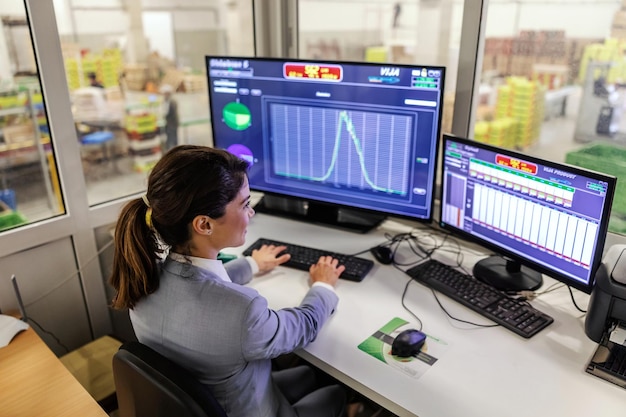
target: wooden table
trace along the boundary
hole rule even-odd
[[[29,328],[16,336],[8,346],[0,349],[0,415],[15,417],[62,417],[66,416],[87,417],[107,417],[106,413],[88,393],[40,338],[33,329]]]

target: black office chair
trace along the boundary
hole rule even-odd
[[[123,344],[113,358],[113,371],[120,417],[227,417],[225,412],[206,387],[199,382],[191,373],[147,346],[135,341],[131,341]]]

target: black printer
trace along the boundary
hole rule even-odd
[[[626,245],[614,245],[606,253],[596,274],[596,282],[590,297],[585,323],[585,331],[588,338],[600,344],[587,368],[587,372],[626,388]]]

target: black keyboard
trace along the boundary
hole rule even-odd
[[[331,256],[339,261],[339,265],[344,265],[345,269],[340,278],[352,281],[361,281],[373,267],[374,261],[349,255],[312,248],[293,244],[269,239],[262,238],[254,242],[251,246],[244,250],[243,255],[247,256],[251,254],[254,249],[258,249],[263,245],[286,246],[287,248],[285,252],[291,255],[290,260],[282,265],[300,270],[308,271],[311,265],[316,263],[321,256]]]
[[[537,310],[526,302],[513,298],[474,278],[438,261],[430,259],[408,270],[407,274],[419,282],[437,291],[468,307],[472,310],[497,323],[523,337],[530,338],[553,322],[553,318]]]

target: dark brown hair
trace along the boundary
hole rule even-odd
[[[111,306],[118,309],[131,308],[143,297],[155,291],[159,285],[159,261],[167,247],[184,248],[191,238],[188,226],[197,215],[207,215],[215,219],[225,215],[225,206],[234,199],[243,185],[248,166],[246,162],[225,151],[204,146],[182,145],[172,149],[163,156],[155,166],[149,176],[146,194],[147,203],[140,198],[131,201],[124,206],[118,219],[115,231],[115,243],[113,269],[109,282],[118,291]],[[151,209],[152,229],[148,225],[146,217],[148,203]]]

